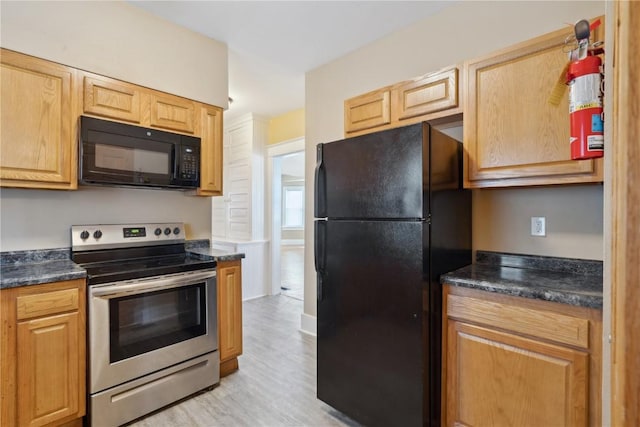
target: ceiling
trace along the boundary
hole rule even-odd
[[[234,100],[224,117],[228,119],[250,112],[270,117],[304,107],[304,73],[331,61],[428,16],[454,3],[450,1],[129,1],[134,5],[177,24],[227,44],[229,53],[229,96]]]

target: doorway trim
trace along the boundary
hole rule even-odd
[[[281,229],[281,196],[280,192],[281,180],[280,157],[289,154],[305,151],[305,141],[304,136],[279,143],[267,146],[267,170],[266,174],[267,180],[266,186],[267,190],[266,204],[265,208],[266,218],[265,222],[268,226],[267,234],[270,241],[270,251],[269,274],[271,286],[268,294],[273,295],[280,294],[281,273],[280,268],[281,234],[273,231]]]

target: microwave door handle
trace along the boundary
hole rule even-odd
[[[179,145],[174,145],[172,151],[172,160],[173,172],[172,179],[175,179],[174,180],[178,178],[177,163],[178,163],[177,159],[178,155],[177,151],[180,149],[181,151],[181,146]]]

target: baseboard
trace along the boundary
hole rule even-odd
[[[305,313],[301,313],[301,325],[299,330],[304,333],[313,336],[317,336],[317,317],[309,315]]]
[[[249,301],[267,296],[267,294],[259,294],[261,295],[257,295],[246,298],[243,298],[242,301],[243,302]]]

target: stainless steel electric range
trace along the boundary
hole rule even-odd
[[[87,270],[88,292],[88,419],[92,426],[115,426],[123,424],[199,391],[219,383],[219,361],[217,327],[216,262],[211,258],[191,254],[185,250],[184,225],[179,223],[141,224],[72,225],[72,260]]]

